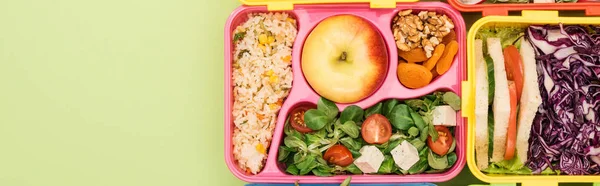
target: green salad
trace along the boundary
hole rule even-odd
[[[346,106],[340,113],[336,104],[324,98],[320,98],[316,105],[308,104],[299,104],[290,113],[286,121],[284,132],[284,139],[278,150],[278,160],[288,174],[297,175],[305,175],[328,176],[344,174],[397,174],[401,175],[444,172],[453,166],[457,160],[457,156],[455,152],[456,142],[453,136],[456,123],[456,111],[460,110],[460,98],[452,92],[435,92],[420,98],[402,101],[395,99],[388,99],[365,109],[355,105]]]

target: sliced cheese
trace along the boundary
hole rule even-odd
[[[477,166],[481,171],[487,168],[489,163],[488,148],[489,150],[488,120],[488,116],[489,98],[488,100],[489,87],[487,73],[487,65],[483,53],[483,40],[475,40],[475,68],[476,72],[475,85],[476,90],[475,91],[475,112],[476,134],[475,146],[476,154],[476,160]]]
[[[533,48],[529,42],[522,38],[520,52],[522,57],[524,76],[523,90],[521,96],[519,113],[518,118],[517,141],[516,140],[517,155],[523,164],[527,159],[527,155],[529,144],[528,142],[532,124],[539,106],[542,102],[542,101],[537,80],[538,79],[538,75],[536,67],[535,53]]]
[[[504,60],[500,38],[487,38],[488,53],[489,52],[494,64],[494,70],[495,90],[493,104],[494,129],[493,152],[491,160],[493,162],[499,162],[503,160],[506,149],[506,140],[510,111],[510,100],[506,70],[504,64]]]

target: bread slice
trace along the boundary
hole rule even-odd
[[[488,38],[487,41],[488,51],[494,63],[494,68],[495,90],[493,104],[492,108],[494,117],[494,127],[493,150],[491,161],[494,162],[501,162],[504,158],[506,147],[507,133],[510,111],[510,100],[506,70],[504,64],[504,60],[500,38]]]
[[[476,159],[477,167],[481,170],[487,169],[489,162],[488,163],[489,158],[488,153],[489,146],[488,123],[488,117],[489,97],[488,99],[489,87],[487,73],[487,66],[486,62],[484,58],[483,49],[483,41],[479,39],[475,41],[475,88],[476,86],[475,95],[476,102],[475,109],[476,137],[475,143]]]
[[[527,159],[527,155],[529,144],[528,142],[532,124],[539,106],[542,102],[541,96],[539,90],[539,86],[537,81],[538,75],[536,68],[535,52],[532,46],[526,39],[522,39],[520,51],[522,57],[524,77],[523,89],[520,102],[520,108],[518,118],[518,123],[516,147],[517,155],[523,164]]]

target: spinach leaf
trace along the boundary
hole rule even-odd
[[[308,155],[306,159],[303,161],[297,164],[296,165],[299,170],[300,170],[300,174],[303,175],[309,172],[315,167],[316,167],[317,163],[314,155]]]
[[[409,136],[411,137],[415,137],[419,135],[419,129],[418,129],[415,127],[410,127],[408,131]]]
[[[429,135],[428,136],[429,132],[429,128],[430,127],[426,126],[421,130],[419,138],[422,141],[426,141]]]
[[[321,164],[320,167],[325,166],[323,167],[328,167],[327,164],[327,162],[320,156],[316,156],[316,158],[314,158],[318,161],[317,162]],[[331,171],[326,171],[329,172]]]
[[[362,172],[353,162],[352,164],[346,167],[345,170],[353,174],[362,174]]]
[[[489,87],[488,96],[489,105],[492,105],[494,96],[495,89],[494,68],[493,62],[492,58],[488,55],[485,55],[485,59],[487,66],[487,78]]]
[[[406,140],[403,139],[398,139],[400,140],[390,141],[386,142],[387,146],[384,149],[382,153],[387,154],[388,154],[395,148],[404,141]]]
[[[288,147],[284,146],[279,146],[278,155],[278,161],[280,162],[284,162],[287,158],[291,152]]]
[[[445,168],[450,168],[455,164],[457,160],[457,156],[456,153],[453,152],[447,155],[448,162],[448,166]]]
[[[387,118],[391,118],[389,117],[392,112],[392,111],[398,103],[398,100],[394,99],[390,99],[383,102],[382,115],[386,116]]]
[[[365,118],[369,117],[370,115],[377,114],[382,114],[383,105],[381,102],[365,110],[364,115]]]
[[[350,186],[351,178],[350,176],[346,178],[340,185],[341,186]]]
[[[436,129],[432,122],[432,115],[431,111],[427,113],[426,113],[424,117],[423,118],[428,127],[429,132],[428,132],[431,137],[433,141],[436,141],[438,137],[439,137]]]
[[[351,153],[354,159],[355,159],[361,156],[361,154],[359,150],[361,149],[357,150],[349,149],[349,150]]]
[[[299,169],[295,166],[297,165],[292,164],[290,165],[286,168],[286,172],[287,172],[293,175],[298,175],[299,173]]]
[[[383,174],[387,174],[391,173],[395,171],[394,169],[396,166],[394,165],[394,161],[391,155],[385,155],[384,161],[382,163],[378,171],[378,173]]]
[[[359,135],[359,131],[358,126],[354,123],[356,122],[349,120],[351,121],[347,121],[342,125],[341,125],[340,129],[349,136],[353,138],[357,138]]]
[[[306,144],[312,145],[313,144],[319,144],[321,140],[322,139],[318,136],[308,133],[306,135],[305,133]]]
[[[323,112],[329,119],[333,119],[334,118],[338,115],[339,111],[338,107],[331,101],[325,98],[322,97],[318,100],[317,105],[317,109]],[[314,128],[313,130],[315,130]]]
[[[448,165],[448,160],[446,156],[441,156],[441,157],[431,151],[429,151],[428,160],[429,166],[433,168],[434,169],[445,169]]]
[[[420,114],[419,114],[412,109],[409,108],[409,110],[411,117],[413,120],[416,126],[419,130],[424,130],[422,129],[426,126],[425,122]]]
[[[346,107],[342,112],[339,119],[341,122],[342,123],[346,123],[347,121],[351,121],[358,122],[363,119],[364,112],[361,108],[355,105],[353,105]]]
[[[305,112],[304,119],[307,127],[312,129],[313,130],[319,130],[323,128],[326,124],[332,121],[330,117],[329,119],[325,112],[322,111],[317,109],[310,109]]]
[[[459,96],[452,92],[445,92],[443,96],[443,101],[451,107],[456,111],[459,111],[461,108],[461,100]]]
[[[428,167],[427,161],[420,160],[410,168],[409,167],[408,174],[419,174],[424,172]]]
[[[332,176],[334,175],[329,172],[326,172],[326,171],[319,168],[315,168],[317,169],[313,169],[312,172],[315,176],[324,177]]]
[[[285,135],[290,136],[288,135],[292,135],[293,131],[295,131],[290,125],[289,120],[290,122],[290,117],[288,117],[285,122],[284,127],[284,131]]]
[[[411,100],[406,100],[405,102],[411,109],[416,111],[420,110],[424,110],[426,109],[425,106],[424,101],[420,99],[409,99]]]
[[[286,136],[284,139],[284,143],[287,147],[292,148],[298,148],[304,151],[307,150],[307,145],[301,140],[295,136]]]
[[[393,109],[388,118],[394,127],[401,130],[408,130],[412,125],[413,127],[414,123],[410,114],[408,106],[405,104],[397,104]]]
[[[307,155],[306,153],[299,152],[295,154],[294,153],[293,159],[293,163],[296,164],[303,162],[306,159]]]
[[[340,139],[340,142],[346,147],[350,150],[352,150],[359,151],[362,146],[362,144],[356,141],[349,137],[345,137],[345,138]]]
[[[306,169],[300,169],[300,175],[305,175],[312,171],[312,170],[318,166],[319,165],[315,162],[314,162]]]
[[[422,150],[425,146],[426,145],[425,142],[420,140],[420,139],[417,138],[410,141],[410,142],[417,150],[418,151]]]
[[[453,138],[453,141],[450,148],[449,149],[448,153],[453,152],[454,152],[456,145],[456,139]]]

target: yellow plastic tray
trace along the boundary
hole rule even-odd
[[[474,176],[483,181],[495,185],[516,185],[517,182],[522,183],[522,186],[556,186],[560,183],[573,182],[584,182],[589,183],[596,182],[600,182],[600,176],[591,176],[543,175],[486,175],[477,168],[475,160],[475,115],[474,111],[475,99],[475,75],[475,61],[474,44],[476,32],[481,28],[485,26],[501,25],[522,26],[524,27],[533,24],[556,24],[560,23],[567,24],[600,25],[600,17],[558,17],[558,11],[531,11],[523,10],[521,16],[490,16],[484,17],[475,22],[470,29],[467,36],[467,63],[468,75],[467,81],[463,81],[462,88],[463,98],[462,111],[463,117],[467,117],[468,121],[467,148],[467,165]],[[593,185],[600,185],[596,183]]]
[[[419,0],[240,0],[243,4],[248,5],[254,6],[259,5],[266,5],[269,10],[292,10],[295,4],[314,4],[337,3],[370,3],[371,8],[395,8],[397,2],[416,2]]]

